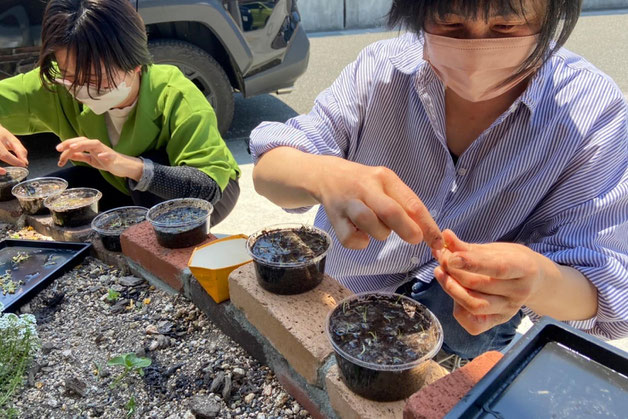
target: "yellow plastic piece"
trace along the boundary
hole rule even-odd
[[[188,267],[201,285],[208,293],[217,304],[229,299],[229,292],[228,277],[232,271],[252,260],[246,249],[246,242],[248,237],[244,235],[235,235],[213,241],[205,245],[196,248],[192,254],[188,263]]]

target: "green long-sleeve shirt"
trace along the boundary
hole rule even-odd
[[[165,148],[172,166],[186,165],[197,168],[211,177],[224,190],[230,179],[236,179],[239,175],[239,167],[220,135],[214,110],[200,91],[176,67],[167,65],[151,65],[143,72],[137,104],[124,125],[118,143],[113,147],[109,140],[104,114],[97,115],[72,97],[64,86],[54,85],[51,92],[42,85],[37,68],[27,73],[0,81],[0,124],[15,135],[22,135],[46,132],[56,133],[62,141],[80,136],[99,140],[116,151],[129,156],[138,156],[145,152]],[[104,178],[122,192],[128,193],[126,180],[101,170]]]

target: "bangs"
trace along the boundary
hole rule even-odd
[[[148,50],[146,33],[143,22],[128,0],[51,0],[47,5],[42,25],[42,48],[39,62],[41,83],[50,88],[56,78],[66,76],[59,68],[59,64],[73,79],[70,89],[75,91],[77,87],[92,83],[100,93],[105,82],[110,86],[117,87],[116,75],[118,71],[130,72],[138,67],[144,68],[152,61]],[[54,53],[62,48],[75,60],[73,68],[66,67],[66,63],[58,63]]]
[[[499,16],[515,16],[525,18],[532,10],[526,10],[524,0],[471,0],[443,1],[433,1],[420,1],[416,3],[422,3],[425,10],[425,19],[431,19],[438,18],[443,19],[451,14],[461,16],[473,20],[477,20],[481,19],[487,21],[490,17]]]

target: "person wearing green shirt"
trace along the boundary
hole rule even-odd
[[[101,210],[132,204],[150,206],[168,199],[187,197],[201,198],[213,203],[212,226],[224,219],[234,207],[240,192],[238,183],[239,167],[219,133],[215,112],[197,87],[174,66],[151,64],[143,21],[128,0],[51,0],[47,5],[42,24],[42,44],[38,67],[30,72],[0,81],[0,160],[11,165],[24,167],[28,165],[27,151],[15,135],[21,135],[48,132],[56,134],[62,141],[57,147],[60,168],[71,160],[75,165],[50,174],[67,180],[70,187],[93,186],[102,191]]]

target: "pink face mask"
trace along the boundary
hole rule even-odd
[[[467,101],[478,102],[492,99],[510,90],[534,72],[536,68],[531,69],[505,84],[503,83],[517,72],[525,60],[532,54],[538,43],[538,35],[519,37],[479,39],[460,39],[424,33],[425,40],[424,47],[424,59],[429,62],[438,76],[445,85]]]

